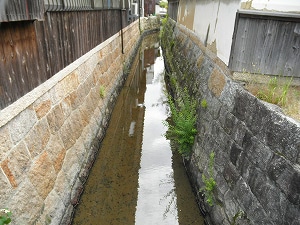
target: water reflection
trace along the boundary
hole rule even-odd
[[[142,225],[168,224],[172,225],[181,224],[203,224],[201,217],[183,167],[180,156],[172,153],[169,142],[162,135],[166,130],[162,123],[168,116],[168,108],[164,91],[164,65],[158,43],[158,35],[148,37],[143,41],[141,49],[131,68],[131,72],[121,93],[117,100],[107,132],[102,144],[98,157],[91,171],[73,221],[73,225],[104,225],[108,224],[117,225],[129,225],[133,224]]]
[[[166,131],[166,127],[162,123],[162,121],[167,119],[168,115],[166,101],[166,97],[164,93],[164,65],[162,57],[157,57],[154,64],[147,69],[146,77],[147,83],[144,103],[145,107],[144,129],[141,162],[141,167],[139,171],[139,183],[137,209],[135,219],[136,224],[146,225],[161,224],[178,224],[177,219],[176,196],[174,189],[174,183],[172,165],[172,153],[170,149],[169,141],[165,139],[162,135]]]

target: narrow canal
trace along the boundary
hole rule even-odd
[[[166,131],[162,121],[166,120],[169,115],[165,92],[164,75],[164,65],[159,44],[158,33],[144,38],[142,45],[133,64],[129,75],[116,103],[108,129],[87,182],[79,204],[76,209],[72,225],[130,225],[134,224],[141,225],[157,225],[167,224],[174,225],[178,224],[183,225],[195,224],[200,225],[204,224],[182,163],[181,157],[171,151],[170,144],[163,135]]]

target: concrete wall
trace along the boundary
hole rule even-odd
[[[166,78],[170,80],[171,91],[176,95],[180,95],[180,90],[185,87],[189,90],[191,96],[195,97],[199,101],[197,128],[198,132],[193,148],[193,152],[186,162],[186,166],[191,175],[200,205],[206,214],[206,219],[209,224],[227,225],[232,224],[254,225],[261,224],[271,224],[275,225],[284,224],[300,224],[300,123],[282,114],[276,106],[262,102],[246,91],[238,84],[232,81],[230,77],[230,72],[227,67],[215,54],[205,47],[197,35],[185,27],[170,20],[163,36],[163,48],[169,74]],[[213,193],[214,197],[214,206],[209,206],[199,191],[204,185],[202,178],[202,174],[209,178],[209,156],[211,152],[215,152],[215,158],[213,170],[213,177],[216,182],[216,187]],[[204,98],[207,102],[207,108],[200,107],[200,103]],[[238,216],[238,212],[244,212],[244,216]],[[178,68],[172,72],[171,68]],[[237,218],[234,224],[234,216]]]
[[[77,204],[79,195],[103,136],[116,98],[126,77],[124,70],[134,55],[140,37],[139,22],[137,21],[123,29],[125,55],[121,53],[121,32],[116,34],[89,52],[8,107],[0,111],[0,208],[7,208],[13,212],[12,225],[29,224],[67,224],[73,211],[73,206]],[[104,87],[105,97],[101,97],[100,91]]]

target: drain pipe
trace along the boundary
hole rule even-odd
[[[141,23],[140,19],[141,5],[141,0],[138,1],[138,5],[139,13],[138,11],[139,19],[139,28],[141,34]]]
[[[123,30],[123,18],[122,14],[124,14],[121,12],[125,10],[121,8],[120,11],[120,15],[121,29],[121,40],[122,54],[124,54],[124,45]]]

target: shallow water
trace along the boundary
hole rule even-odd
[[[121,92],[116,103],[107,132],[100,149],[99,154],[92,169],[73,220],[73,225],[104,225],[109,224],[116,225],[120,224],[129,225],[133,224],[142,225],[168,224],[173,225],[204,224],[183,166],[181,157],[171,151],[170,144],[163,135],[167,129],[162,122],[170,115],[166,101],[164,79],[164,66],[163,59],[160,54],[158,34],[146,37],[143,42],[124,87]]]

